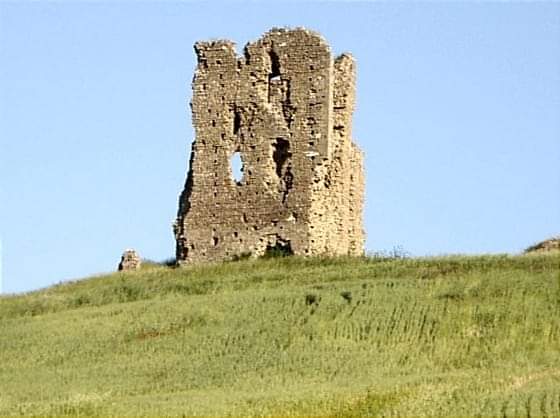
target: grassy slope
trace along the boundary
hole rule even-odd
[[[437,415],[560,416],[560,254],[552,255],[453,257],[426,259],[278,259],[237,262],[179,269],[150,266],[138,272],[117,274],[64,284],[29,294],[0,298],[0,415],[228,415],[270,414],[281,415]]]

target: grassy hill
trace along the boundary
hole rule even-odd
[[[256,415],[387,416],[422,415],[526,417],[560,415],[560,253],[510,256],[448,257],[420,259],[367,258],[303,259],[297,257],[250,260],[178,269],[149,265],[137,272],[113,274],[59,285],[28,294],[0,298],[0,415],[107,416]]]

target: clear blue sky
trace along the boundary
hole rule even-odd
[[[178,195],[183,186],[193,133],[188,105],[195,60],[193,42],[210,38],[228,38],[236,41],[239,49],[273,26],[302,26],[322,32],[336,54],[350,50],[358,64],[357,107],[354,117],[354,136],[366,154],[367,188],[365,219],[368,250],[388,250],[399,245],[414,255],[453,253],[518,252],[535,241],[560,233],[560,3],[371,3],[367,2],[139,3],[0,2],[0,217],[4,292],[26,291],[69,279],[114,270],[124,248],[134,247],[146,258],[158,260],[173,257],[174,243],[171,226],[176,212]]]

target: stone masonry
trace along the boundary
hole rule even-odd
[[[118,271],[123,271],[136,270],[140,268],[141,264],[141,259],[137,252],[133,249],[126,249],[122,255],[120,262],[118,266]]]
[[[259,256],[273,249],[300,255],[359,255],[363,253],[364,239],[362,216],[364,185],[362,153],[352,141],[351,128],[355,97],[355,61],[349,54],[343,54],[333,59],[329,46],[319,34],[303,29],[273,29],[254,42],[246,45],[243,56],[237,56],[234,43],[224,40],[195,43],[198,62],[193,82],[192,116],[195,132],[186,184],[179,200],[178,216],[174,225],[177,263],[226,260],[246,255]],[[234,177],[230,160],[235,156],[241,157],[242,177],[238,182]]]

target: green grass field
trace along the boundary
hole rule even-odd
[[[176,269],[148,264],[138,272],[112,274],[59,285],[28,294],[0,297],[0,416],[143,416],[240,415],[391,416],[560,416],[560,253],[546,255],[454,257],[413,259],[371,258],[304,259],[295,257],[250,260]]]

